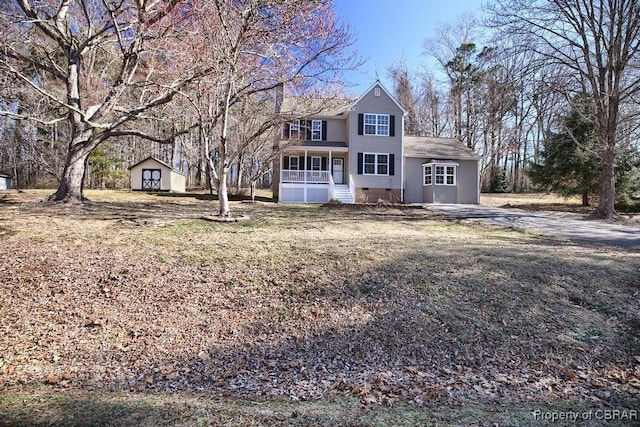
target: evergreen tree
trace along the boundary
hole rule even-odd
[[[587,104],[583,102],[577,102],[567,116],[562,119],[562,130],[557,133],[550,133],[544,143],[544,149],[541,153],[542,164],[532,164],[529,176],[534,184],[548,190],[554,191],[564,196],[581,195],[583,206],[589,206],[589,196],[598,192],[601,166],[596,149],[596,138],[593,117]]]

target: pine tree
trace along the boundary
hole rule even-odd
[[[556,192],[564,196],[581,195],[583,206],[589,206],[590,195],[597,193],[599,186],[601,165],[596,150],[597,145],[593,117],[587,104],[583,102],[577,102],[567,116],[561,118],[562,130],[557,133],[550,133],[544,143],[544,149],[541,153],[542,163],[532,165],[529,175],[534,185]]]

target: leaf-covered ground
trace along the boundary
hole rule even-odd
[[[130,399],[159,401],[170,396],[208,396],[226,402],[274,401],[283,404],[293,426],[304,422],[293,407],[308,408],[309,402],[351,402],[365,413],[373,408],[405,408],[398,416],[411,420],[417,410],[425,420],[466,424],[461,408],[473,408],[473,414],[487,412],[483,423],[502,419],[488,408],[523,407],[638,409],[640,398],[640,250],[536,237],[519,232],[450,222],[424,209],[385,207],[352,208],[233,203],[234,212],[250,215],[251,220],[235,223],[215,223],[200,219],[215,210],[214,203],[203,198],[96,193],[97,204],[73,207],[40,202],[39,193],[5,192],[0,201],[0,399],[0,417],[5,423],[46,422],[53,415],[29,396],[36,396],[58,411],[53,424],[82,424],[71,404],[55,404],[54,400],[96,394],[115,398],[122,407]],[[194,406],[188,412],[173,410],[150,421],[189,425]],[[104,424],[111,416],[143,426],[139,417],[110,412],[87,423]],[[337,419],[352,426],[368,418],[320,418],[306,425],[329,425]],[[218,418],[196,411],[205,423],[217,424]],[[255,425],[285,423],[276,415]],[[526,422],[531,413],[513,412]]]

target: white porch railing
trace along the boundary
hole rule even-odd
[[[349,178],[349,190],[354,202],[356,201],[356,190],[352,175],[350,173]]]
[[[286,183],[325,183],[325,184],[330,182],[330,171],[313,171],[281,170],[281,182]]]

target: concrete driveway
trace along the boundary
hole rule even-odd
[[[533,232],[545,235],[556,236],[570,239],[597,242],[628,247],[635,246],[640,246],[640,228],[606,223],[601,221],[564,218],[545,213],[533,212],[519,209],[491,207],[477,205],[431,204],[425,204],[424,207],[433,211],[438,212],[450,217],[469,220]]]

